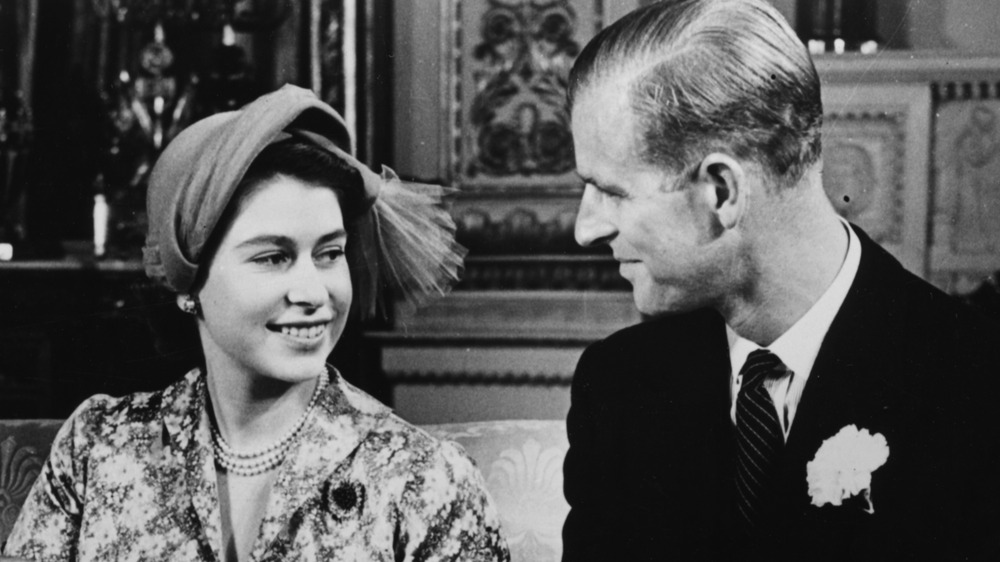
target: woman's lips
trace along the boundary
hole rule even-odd
[[[268,328],[272,331],[298,342],[313,342],[321,339],[327,333],[329,326],[329,322],[319,324],[281,325],[269,325]]]
[[[326,324],[322,325],[301,328],[288,326],[282,327],[280,331],[284,335],[305,339],[315,339],[323,335],[326,330]]]

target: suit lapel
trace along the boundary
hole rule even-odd
[[[718,525],[718,518],[727,511],[720,508],[726,500],[732,476],[733,429],[729,417],[729,374],[728,343],[723,318],[713,311],[703,311],[677,322],[666,319],[670,326],[683,326],[684,333],[662,332],[657,336],[668,340],[657,342],[663,353],[648,358],[649,385],[644,389],[641,403],[651,413],[635,422],[644,427],[651,427],[652,434],[642,447],[652,457],[641,465],[648,472],[645,476],[661,505],[672,505],[683,513],[685,524],[703,533]]]
[[[887,323],[892,293],[886,291],[888,256],[862,233],[856,229],[862,244],[862,257],[857,276],[823,342],[801,399],[788,439],[782,469],[782,488],[786,507],[806,510],[809,506],[808,487],[806,481],[806,467],[824,441],[851,424],[873,431],[881,430],[880,423],[891,401],[886,392],[885,374],[891,366],[890,353],[883,344],[885,330],[893,329]]]

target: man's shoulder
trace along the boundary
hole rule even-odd
[[[636,382],[665,379],[663,371],[686,370],[692,365],[702,365],[712,363],[709,358],[725,351],[725,330],[723,318],[711,309],[657,317],[619,331],[589,346],[582,355],[577,368],[573,383],[585,385],[592,379],[599,379],[608,383],[623,384],[628,381]],[[616,373],[612,378],[605,375],[610,372]]]
[[[883,249],[869,240],[863,240],[862,263],[854,283],[827,338],[862,343],[867,339],[878,344],[879,353],[869,357],[874,363],[904,365],[908,380],[925,375],[932,378],[944,371],[953,376],[966,376],[982,379],[981,374],[992,369],[1000,369],[1000,325],[906,269]]]
[[[939,338],[947,333],[981,334],[991,338],[1000,332],[1000,325],[980,314],[969,306],[906,269],[886,251],[861,233],[863,246],[862,263],[845,306],[860,309],[854,312],[868,316],[870,322],[893,325],[897,332],[911,337],[922,332],[930,332],[934,337]]]
[[[703,309],[697,311],[659,316],[620,330],[591,345],[590,349],[604,353],[616,353],[640,351],[648,351],[652,349],[671,350],[681,349],[692,342],[702,341],[711,334],[719,334],[725,328],[722,318],[715,310]]]

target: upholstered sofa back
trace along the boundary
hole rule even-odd
[[[564,421],[549,421],[507,420],[424,426],[427,431],[439,437],[451,439],[461,444],[476,462],[498,507],[514,562],[557,561],[562,557],[561,527],[568,510],[562,492],[562,466],[567,447]],[[5,541],[23,503],[47,456],[52,442],[62,422],[58,420],[0,420],[0,546]]]

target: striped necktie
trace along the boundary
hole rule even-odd
[[[736,473],[737,505],[746,531],[753,535],[766,520],[774,499],[774,489],[775,469],[784,445],[784,437],[774,404],[763,382],[769,378],[781,378],[788,370],[777,356],[766,349],[758,349],[750,354],[741,370],[742,384],[736,401],[737,459]]]

